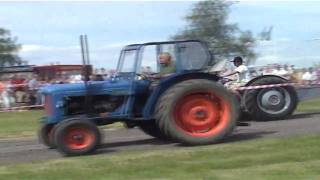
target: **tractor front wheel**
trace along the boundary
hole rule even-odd
[[[54,124],[41,124],[38,129],[38,136],[39,142],[51,149],[55,148],[55,145],[53,140],[53,136],[54,132],[53,134],[55,127],[54,129]]]
[[[58,150],[62,153],[68,156],[74,156],[87,154],[95,151],[100,143],[101,136],[99,130],[95,124],[89,121],[85,120],[69,120],[71,121],[61,122],[58,126],[54,134],[54,139]]]

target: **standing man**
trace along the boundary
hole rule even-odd
[[[0,80],[0,107],[5,104],[4,103],[3,93],[5,90],[5,84],[1,82],[3,81]]]

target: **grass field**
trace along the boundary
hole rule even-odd
[[[37,130],[39,123],[39,119],[44,116],[44,112],[41,110],[38,110],[34,111],[12,112],[4,113],[0,113],[0,139],[8,138],[29,137],[36,136]],[[103,128],[121,128],[123,127],[122,123],[116,123],[106,126],[101,127]]]
[[[33,179],[37,180],[50,179],[54,180],[59,179],[151,179],[240,179],[289,179],[293,180],[298,179],[320,179],[320,134],[318,135],[304,136],[276,139],[263,139],[233,143],[196,147],[188,147],[175,149],[146,151],[131,151],[70,158],[62,158],[43,162],[39,162],[0,166],[0,180],[5,179]],[[43,111],[30,111],[28,112],[6,113],[0,113],[0,138],[35,136],[39,118],[43,115]],[[319,112],[320,100],[315,100],[307,102],[301,103],[296,112]]]
[[[39,119],[43,116],[43,111],[27,111],[23,112],[18,112],[0,113],[0,138],[22,137],[35,136],[36,134]],[[299,104],[299,105],[296,112],[320,112],[320,99],[315,99],[317,100],[307,101]],[[122,127],[121,123],[111,125],[106,127],[114,128],[118,128]]]
[[[16,137],[20,137],[33,136],[36,134],[39,118],[43,116],[43,111],[26,111],[24,112],[16,112],[0,113],[0,138]]]
[[[243,142],[197,147],[190,147],[176,149],[145,151],[135,151],[96,155],[71,158],[64,158],[42,162],[4,166],[0,166],[0,179],[32,179],[37,180],[50,179],[54,180],[59,179],[162,179],[230,179],[241,180],[250,178],[255,180],[264,179],[281,179],[285,180],[306,179],[320,179],[320,135],[313,136],[308,136],[292,137],[284,139],[263,139]]]
[[[300,103],[297,108],[296,112],[311,112],[309,113],[316,112],[320,112],[320,99],[313,99],[315,100],[311,100]]]

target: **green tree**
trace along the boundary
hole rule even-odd
[[[17,39],[17,38],[11,36],[11,34],[9,30],[2,28],[0,28],[0,67],[2,67],[5,65],[10,65],[19,64],[21,63],[21,59],[20,58],[17,54],[21,47],[22,46],[16,43]]]
[[[201,1],[195,4],[191,11],[185,18],[187,25],[185,29],[171,38],[178,40],[179,39],[197,39],[205,41],[208,43],[209,49],[215,56],[215,59],[218,60],[227,58],[229,59],[233,56],[241,56],[246,59],[247,63],[254,61],[256,54],[253,49],[255,45],[255,39],[250,31],[243,31],[239,29],[237,24],[233,23],[227,23],[228,17],[232,3],[222,0],[209,0],[205,1]]]

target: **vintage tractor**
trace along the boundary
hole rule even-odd
[[[128,45],[121,52],[117,68],[117,75],[105,81],[91,81],[87,83],[51,85],[40,90],[45,98],[46,117],[42,119],[39,131],[39,137],[42,143],[52,148],[56,148],[65,155],[80,155],[92,152],[99,146],[101,136],[97,126],[122,121],[129,127],[137,126],[151,136],[168,139],[188,145],[199,145],[215,143],[221,140],[231,133],[236,125],[240,106],[235,96],[220,83],[217,75],[205,72],[212,59],[205,43],[194,40],[182,41],[156,42],[141,44]],[[150,78],[149,74],[156,75],[162,72],[158,59],[161,53],[170,54],[172,63],[175,67],[175,73],[164,76],[158,80]]]

